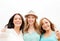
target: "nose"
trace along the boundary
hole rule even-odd
[[[19,22],[21,20],[19,19],[15,20]]]

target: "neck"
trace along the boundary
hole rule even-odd
[[[20,27],[14,27],[14,31],[15,30],[18,35],[20,31]]]
[[[30,25],[29,28],[30,29],[34,29],[34,25]]]
[[[34,24],[29,24],[29,26],[34,26]]]
[[[53,30],[48,30],[47,29],[46,34],[50,34],[52,31]]]
[[[52,32],[52,30],[47,30],[45,34],[44,35],[45,38],[50,36]]]
[[[32,25],[30,25],[28,31],[29,32],[34,32],[34,26]]]

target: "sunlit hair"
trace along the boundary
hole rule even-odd
[[[28,32],[29,27],[28,20],[27,19],[29,18],[26,18],[24,30],[24,32]],[[35,20],[34,27],[35,31],[39,33],[38,30],[38,25],[36,21],[36,18]]]
[[[54,25],[50,20],[46,18],[42,18],[40,21],[39,28],[40,33],[43,34],[46,32],[42,27],[43,23],[41,22],[45,19],[49,21],[50,25],[52,31],[55,31],[54,26]]]
[[[20,16],[22,20],[22,24],[20,28],[20,30],[23,30],[24,26],[24,20],[21,14],[19,13],[15,13],[10,19],[7,25],[6,25],[8,29],[9,29],[13,28],[14,30],[14,25],[13,20],[15,16],[15,15],[19,15]]]
[[[38,28],[38,24],[36,20],[37,18],[36,14],[35,16],[33,11],[28,11],[30,12],[26,15],[25,16],[26,20],[25,21],[24,33],[27,33],[29,28],[28,20],[28,16],[34,16],[35,17],[35,21],[33,25],[34,25],[34,28],[37,33],[39,33]]]

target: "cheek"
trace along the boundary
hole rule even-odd
[[[32,23],[36,22],[34,21],[36,20],[32,19]]]
[[[22,20],[20,20],[19,23],[22,24]]]
[[[47,25],[43,25],[42,28],[45,30],[47,30],[51,28]]]
[[[15,20],[13,20],[13,24],[15,24]]]
[[[30,22],[34,22],[33,21],[32,19],[28,19],[29,24]]]
[[[35,19],[32,19],[33,24],[35,21]]]
[[[44,25],[43,27],[42,25],[42,29],[45,29]]]
[[[22,20],[21,23],[22,25]]]
[[[18,19],[13,19],[13,23],[15,24],[17,20]]]
[[[22,20],[17,21],[15,20],[14,19],[13,24],[22,24]]]
[[[50,27],[50,23],[48,23],[47,26]]]

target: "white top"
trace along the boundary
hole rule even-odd
[[[0,37],[0,40],[5,40],[5,41],[25,41],[23,40],[23,35],[22,35],[22,32],[21,31],[19,35],[15,32],[14,29],[7,29],[5,34],[3,35],[2,34],[0,35],[1,37]],[[2,35],[2,36],[1,35]],[[3,36],[3,37],[2,36]],[[1,37],[2,37],[2,38]],[[3,39],[2,39],[3,38]]]

